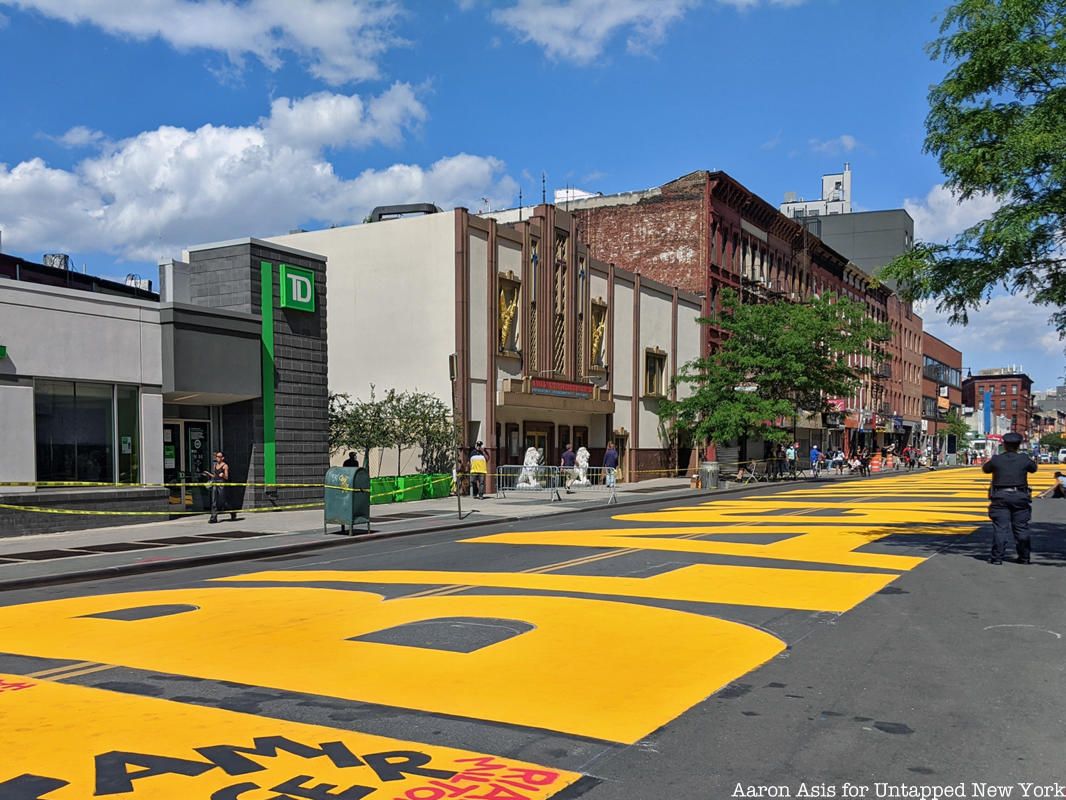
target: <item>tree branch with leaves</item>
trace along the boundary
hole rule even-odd
[[[897,280],[900,293],[910,299],[933,299],[954,323],[966,324],[969,311],[979,308],[996,288],[1028,295],[1035,304],[1048,307],[1061,335],[1066,333],[1066,0],[960,0],[946,10],[938,38],[928,46],[931,57],[952,65],[944,79],[930,90],[925,151],[936,156],[949,188],[960,201],[982,196],[996,197],[997,210],[946,243],[921,242],[888,265],[881,277]]]
[[[882,357],[880,345],[890,337],[888,327],[869,318],[864,305],[831,294],[802,303],[782,301],[759,304],[742,304],[733,292],[724,292],[722,316],[714,321],[727,335],[719,351],[681,366],[676,382],[682,399],[661,401],[658,413],[680,432],[691,435],[695,441],[722,443],[756,437],[772,442],[784,442],[791,434],[775,425],[776,419],[794,417],[798,412],[830,412],[829,398],[853,396],[870,366],[851,366],[853,360],[868,364]],[[701,324],[712,324],[709,319],[700,319]]]

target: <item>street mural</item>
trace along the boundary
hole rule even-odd
[[[891,536],[966,535],[985,522],[987,479],[975,470],[955,470],[801,488],[772,494],[614,516],[618,527],[499,533],[462,539],[463,547],[575,547],[594,552],[517,573],[439,570],[269,570],[218,578],[208,586],[68,598],[0,608],[0,639],[7,654],[79,661],[90,671],[115,666],[296,692],[544,730],[624,744],[634,743],[784,650],[787,644],[767,631],[705,613],[655,606],[650,600],[845,613],[927,558],[867,548]],[[58,800],[96,796],[230,800],[356,800],[367,797],[395,800],[531,800],[555,796],[582,776],[499,757],[64,683],[75,671],[49,675],[0,675],[0,797],[13,800]],[[694,563],[647,577],[568,574],[559,571],[644,550],[760,559],[758,564]],[[442,649],[387,641],[380,634],[441,620],[475,622],[504,634],[469,648]],[[380,586],[421,587],[403,596],[386,598]]]
[[[516,761],[358,733],[74,685],[7,675],[0,677],[0,739],[7,751],[0,772],[0,796],[6,800],[117,798],[244,800],[358,800],[370,796],[402,800],[434,800],[457,797],[499,800],[539,800],[556,794],[581,776]]]

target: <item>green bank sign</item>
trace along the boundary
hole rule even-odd
[[[284,264],[280,264],[280,308],[309,312],[315,312],[314,271]]]

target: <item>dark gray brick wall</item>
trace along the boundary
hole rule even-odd
[[[280,484],[320,484],[329,465],[328,442],[328,393],[327,370],[328,355],[326,335],[327,305],[326,262],[301,256],[254,242],[190,253],[190,288],[192,303],[259,314],[261,293],[260,262],[267,261],[274,265],[275,410],[276,428],[277,480]],[[254,483],[263,482],[263,455],[262,448],[263,408],[261,399],[223,408],[223,434],[234,481]],[[278,265],[283,263],[311,270],[315,275],[316,310],[313,314],[280,308]],[[275,492],[257,487],[243,492],[244,506],[283,505],[322,500],[321,488],[280,488]]]
[[[163,488],[143,489],[55,491],[30,492],[17,494],[0,494],[0,504],[40,507],[60,510],[101,512],[116,511],[169,512],[168,490]],[[0,509],[0,537],[6,537],[134,524],[166,520],[168,516],[160,513],[145,515],[110,515],[105,513],[75,514]]]

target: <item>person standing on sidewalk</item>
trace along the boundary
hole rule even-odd
[[[1001,565],[1006,554],[1008,535],[1013,533],[1017,554],[1017,563],[1028,565],[1031,561],[1031,547],[1029,527],[1032,507],[1031,491],[1027,479],[1028,474],[1037,472],[1039,465],[1018,450],[1024,438],[1015,431],[1004,435],[1002,441],[1004,452],[993,457],[982,466],[982,471],[993,475],[989,490],[990,503],[988,513],[993,525],[993,539],[989,564]]]
[[[477,499],[484,499],[484,492],[488,469],[487,457],[483,448],[483,443],[479,440],[472,450],[469,458],[471,485],[471,495]]]
[[[815,478],[819,477],[821,462],[821,453],[817,444],[811,446],[810,455],[810,461],[811,477]]]
[[[576,455],[573,450],[572,444],[568,442],[562,455],[560,463],[565,484],[565,489],[567,493],[573,493],[571,487],[576,477],[574,468],[576,461]]]
[[[789,475],[792,479],[796,477],[797,443],[791,443],[785,452],[785,456]]]
[[[229,466],[222,451],[217,451],[215,455],[215,459],[210,472],[205,474],[211,478],[211,515],[208,522],[213,524],[218,522],[218,514],[226,512],[226,484],[229,480]],[[230,520],[236,520],[236,511],[230,510]]]
[[[605,474],[605,480],[607,488],[614,488],[616,484],[616,471],[619,463],[618,452],[614,442],[608,442],[606,450],[603,459],[603,467]]]

